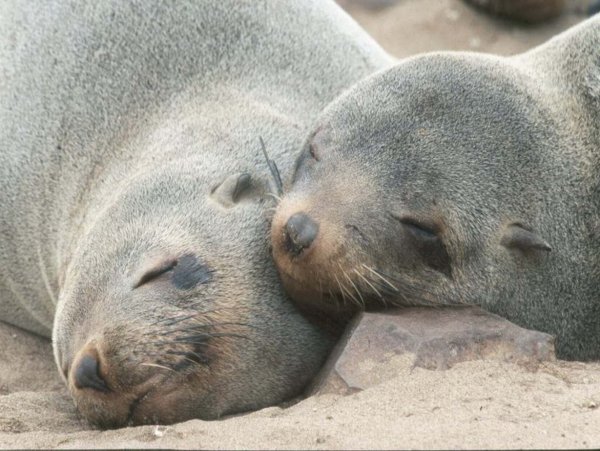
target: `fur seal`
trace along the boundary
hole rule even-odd
[[[335,317],[362,308],[392,304],[436,305],[454,303],[477,304],[524,327],[557,335],[557,355],[566,359],[600,359],[600,87],[600,16],[595,16],[526,53],[508,58],[464,52],[440,52],[410,58],[360,81],[329,105],[318,119],[297,160],[290,187],[280,204],[272,222],[273,255],[285,286],[301,307]]]
[[[567,2],[564,0],[464,0],[473,5],[473,6],[493,15],[527,23],[538,23],[552,20],[566,12],[576,12],[591,16],[600,10],[600,1],[596,0],[571,0]]]
[[[333,340],[299,314],[284,293],[268,251],[268,172],[258,144],[261,136],[283,171],[289,168],[313,117],[348,86],[391,63],[391,58],[332,1],[315,0],[285,2],[224,0],[163,2],[156,0],[57,1],[50,4],[13,0],[0,4],[0,320],[52,338],[56,360],[82,415],[102,428],[144,423],[168,423],[193,418],[211,419],[276,403],[299,393],[324,360]]]

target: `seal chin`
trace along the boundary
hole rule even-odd
[[[79,411],[93,424],[102,428],[115,428],[135,424],[143,424],[138,420],[148,415],[140,415],[147,400],[162,395],[157,392],[157,387],[164,387],[165,379],[162,375],[157,374],[145,382],[137,386],[126,389],[119,389],[102,391],[87,387],[79,389],[72,381],[69,385],[72,396]]]

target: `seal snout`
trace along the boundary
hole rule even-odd
[[[299,256],[302,252],[310,247],[317,237],[319,229],[319,225],[309,216],[302,211],[291,216],[286,223],[284,228],[285,246],[286,250],[294,256]]]
[[[114,358],[114,343],[108,342],[105,338],[95,339],[89,341],[76,355],[68,373],[68,382],[71,393],[78,409],[91,423],[104,428],[111,428],[123,426],[130,422],[142,423],[146,421],[144,415],[149,415],[141,401],[154,396],[160,400],[162,392],[155,387],[165,388],[165,376],[159,371],[154,371],[142,365],[135,365],[125,364]]]
[[[102,392],[108,392],[109,390],[108,386],[100,373],[100,365],[98,359],[97,353],[93,351],[87,351],[77,362],[73,372],[74,382],[75,387],[79,389],[90,389]]]

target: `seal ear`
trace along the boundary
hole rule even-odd
[[[524,228],[518,224],[512,224],[507,227],[501,239],[500,244],[507,248],[515,248],[522,251],[533,250],[551,251],[550,245],[537,234]]]
[[[556,83],[563,85],[565,90],[571,96],[575,93],[585,96],[593,102],[593,112],[595,113],[600,102],[600,56],[598,52],[600,45],[600,14],[575,26],[555,37],[546,43],[522,55],[522,59],[538,71],[542,71],[546,74],[554,74],[555,79],[551,89],[556,89]]]
[[[250,174],[246,173],[238,173],[229,176],[223,181],[212,189],[211,194],[211,198],[226,207],[231,207],[239,201],[252,187],[252,179]]]

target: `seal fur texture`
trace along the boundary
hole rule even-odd
[[[273,254],[286,287],[302,308],[338,316],[365,307],[372,308],[387,304],[435,305],[453,303],[477,304],[520,325],[556,335],[558,357],[570,359],[600,359],[600,77],[600,16],[586,21],[525,54],[507,58],[481,54],[441,52],[411,58],[362,80],[335,100],[318,119],[298,159],[290,188],[280,204],[272,225]]]
[[[62,1],[35,3],[14,0],[0,4],[0,320],[52,338],[56,360],[80,411],[93,423],[106,427],[145,423],[168,423],[193,418],[211,419],[276,403],[299,393],[329,351],[332,339],[301,316],[285,296],[268,252],[269,174],[258,143],[261,136],[283,172],[291,167],[293,150],[299,146],[311,119],[341,91],[363,77],[390,64],[391,59],[333,2],[318,0],[288,2],[216,0],[212,1]]]

